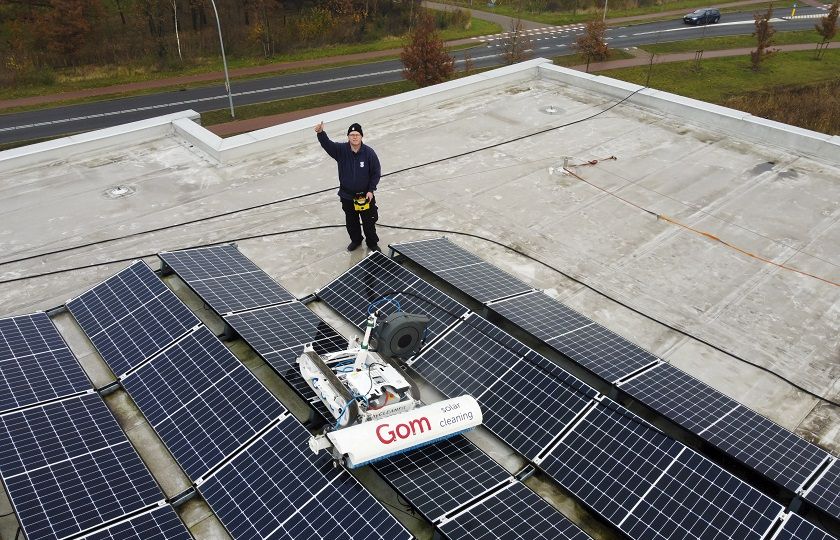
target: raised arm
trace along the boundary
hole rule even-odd
[[[331,141],[324,130],[323,123],[322,121],[314,127],[319,142],[324,150],[334,159],[338,159],[338,148],[339,144]]]

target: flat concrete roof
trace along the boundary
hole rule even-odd
[[[333,140],[344,140],[345,127],[356,120],[364,126],[365,142],[377,150],[385,174],[378,188],[381,245],[443,235],[823,448],[840,456],[840,406],[840,360],[840,139],[634,85],[560,68],[540,59],[226,139],[219,139],[196,123],[197,114],[187,112],[0,153],[0,307],[0,317],[55,308],[142,257],[157,269],[156,253],[229,240],[299,298],[313,292],[364,257],[364,250],[347,253],[343,217],[334,191],[337,181],[334,162],[319,147],[312,128],[321,119]],[[97,385],[112,378],[72,319],[62,314],[55,320]],[[108,399],[136,444],[162,447],[118,395]],[[188,519],[197,538],[214,538],[225,533],[199,508]],[[574,278],[568,277],[477,236],[517,249]],[[322,305],[317,312],[348,333],[350,327]],[[231,345],[257,371],[260,364],[243,344]],[[0,521],[3,539],[14,526],[7,516]],[[167,280],[189,302],[186,288]],[[177,490],[184,481],[175,479],[165,490]],[[9,503],[0,496],[0,515]]]

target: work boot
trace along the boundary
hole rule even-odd
[[[368,244],[368,249],[371,251],[381,252],[381,250],[378,245],[379,244]]]
[[[361,245],[361,241],[355,242],[357,241],[351,241],[351,242],[346,248],[348,252],[351,252],[355,250]]]

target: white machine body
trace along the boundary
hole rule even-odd
[[[298,360],[301,375],[321,400],[336,420],[339,427],[345,427],[358,421],[362,422],[401,412],[412,410],[418,403],[411,395],[411,385],[402,374],[373,353],[366,353],[368,364],[358,371],[352,361],[357,355],[356,351],[348,351],[329,354],[321,357],[325,365],[333,372],[343,388],[347,389],[352,396],[364,396],[367,405],[359,405],[359,414],[355,417],[347,410],[348,404],[346,393],[336,386],[335,381],[328,378],[308,353],[315,353],[311,346],[307,345],[302,356]]]
[[[417,387],[391,362],[368,350],[368,345],[372,330],[376,325],[376,315],[370,315],[363,341],[351,341],[346,351],[319,355],[310,344],[306,345],[298,363],[302,377],[325,405],[335,420],[334,426],[321,435],[314,436],[309,442],[312,451],[331,450],[335,461],[342,460],[346,466],[352,468],[462,433],[482,424],[482,413],[476,400],[470,396],[463,396],[427,405],[420,402]]]
[[[463,433],[482,423],[482,415],[479,405],[473,397],[466,395],[417,408],[410,411],[366,422],[313,437],[310,441],[310,447],[315,452],[332,447],[335,456],[340,456],[348,467],[353,468]]]

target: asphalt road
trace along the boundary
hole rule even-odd
[[[202,112],[229,108],[228,97],[223,85],[160,93],[2,115],[0,119],[0,143],[5,143],[66,135],[103,128],[188,109]],[[233,82],[231,86],[235,107],[244,105],[379,84],[401,80],[402,64],[398,59],[357,65]],[[606,38],[611,48],[623,48],[663,42],[752,33],[755,27],[751,11],[742,13],[724,13],[720,24],[696,27],[684,25],[681,20],[663,21],[608,29]],[[551,57],[571,53],[573,43],[582,32],[582,25],[529,30],[533,56]],[[476,69],[502,65],[503,37],[498,35],[476,40],[477,47],[467,50]],[[790,20],[776,19],[772,21],[777,30],[812,30],[818,18],[827,12],[815,8],[804,7],[797,10],[797,16]],[[456,53],[456,67],[463,65],[464,50]]]

